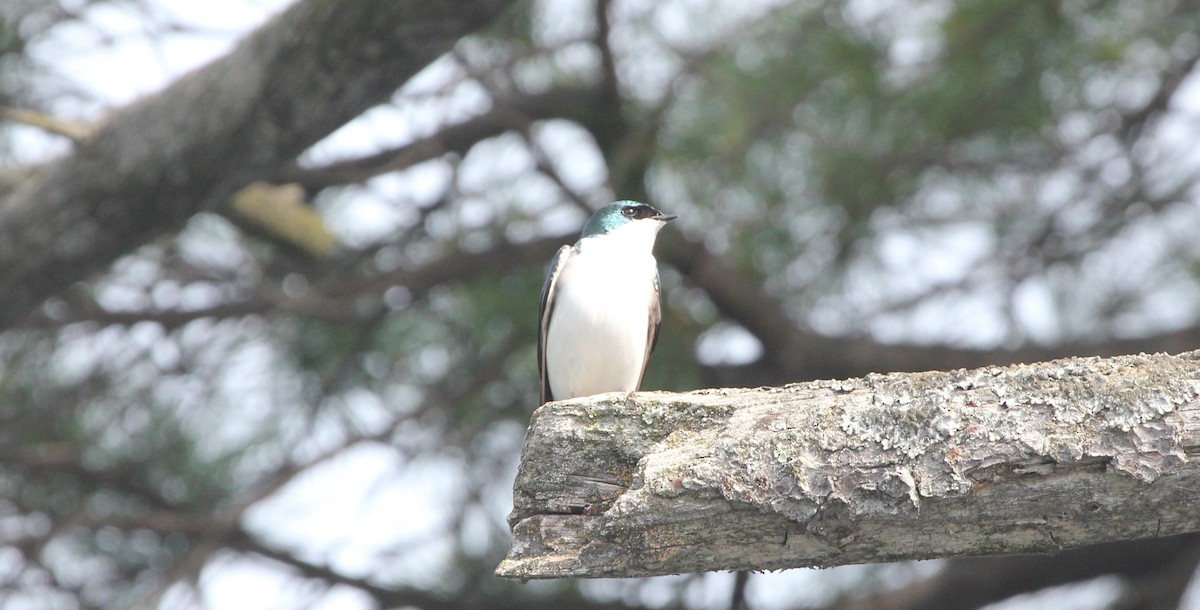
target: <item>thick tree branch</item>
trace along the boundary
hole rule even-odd
[[[1083,545],[1200,531],[1200,465],[1193,459],[1200,454],[1200,351],[1177,356],[1151,355],[1071,359],[1011,367],[886,375],[749,390],[712,390],[683,394],[606,395],[546,405],[534,414],[514,492],[513,548],[497,572],[508,577],[634,576],[728,569],[772,569],[955,556],[1050,552]]]
[[[42,169],[0,202],[0,328],[6,327],[23,318],[44,299],[83,279],[154,236],[176,229],[195,212],[222,204],[240,187],[267,176],[333,130],[386,99],[399,85],[501,11],[512,0],[461,0],[441,2],[414,0],[308,0],[298,3],[243,41],[228,55],[184,77],[165,90],[119,111],[94,137],[80,144],[74,152]]]

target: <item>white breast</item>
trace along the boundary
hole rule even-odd
[[[652,225],[648,236],[641,231],[620,235],[620,230],[605,236],[582,240],[579,248],[564,265],[557,286],[554,310],[547,333],[546,348],[547,371],[553,396],[557,400],[615,391],[629,392],[636,390],[643,369],[650,322],[650,305],[658,297],[653,287],[657,264],[650,251],[657,227]]]

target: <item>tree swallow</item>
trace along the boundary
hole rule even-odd
[[[541,385],[541,403],[614,391],[631,392],[639,388],[651,353],[656,344],[661,318],[659,275],[652,249],[659,230],[676,215],[666,215],[647,204],[619,200],[600,209],[586,222],[579,240],[573,245],[561,247],[549,266],[541,295],[538,353]]]

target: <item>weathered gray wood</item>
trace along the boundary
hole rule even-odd
[[[533,416],[514,490],[513,546],[496,573],[517,578],[641,576],[727,569],[774,569],[971,555],[1045,552],[1086,544],[1200,531],[1200,364],[1200,351],[1175,356],[1151,355],[1067,359],[1036,364],[951,371],[884,375],[747,390],[705,390],[683,394],[660,393],[610,394],[542,406]]]

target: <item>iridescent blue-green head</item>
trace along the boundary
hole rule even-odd
[[[649,205],[633,201],[624,200],[608,204],[596,212],[586,223],[581,234],[581,238],[585,238],[607,234],[633,223],[640,223],[653,224],[656,232],[665,223],[676,218],[676,215],[665,215],[660,211]]]

